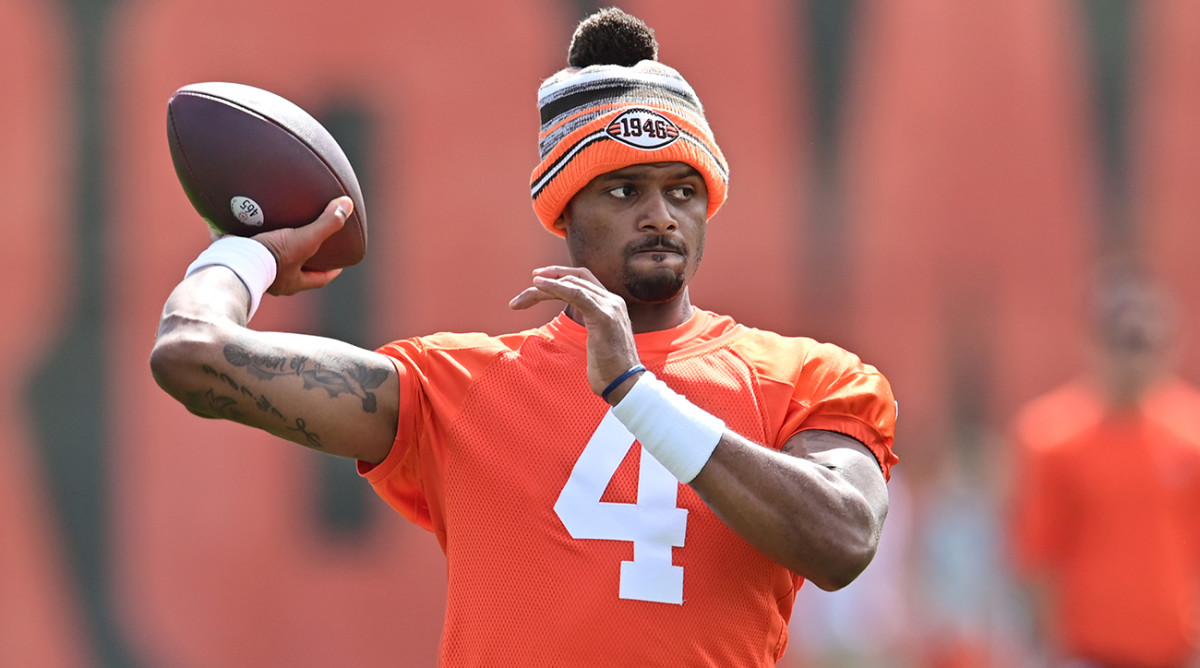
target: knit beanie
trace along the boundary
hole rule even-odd
[[[538,96],[541,124],[539,147],[541,161],[531,175],[531,191],[534,210],[545,228],[562,237],[564,233],[553,226],[572,197],[598,175],[637,164],[678,161],[694,167],[704,178],[708,192],[707,216],[711,218],[725,201],[728,185],[728,165],[712,134],[695,91],[677,71],[657,61],[657,44],[652,30],[640,20],[618,9],[603,9],[583,21],[575,31],[568,54],[568,67],[547,78],[540,86]]]

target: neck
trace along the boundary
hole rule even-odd
[[[1099,397],[1103,399],[1106,409],[1112,414],[1128,414],[1140,412],[1144,399],[1152,390],[1156,380],[1148,377],[1121,375],[1119,371],[1110,369],[1105,373],[1097,373],[1093,379],[1093,386]]]

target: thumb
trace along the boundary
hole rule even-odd
[[[353,201],[348,197],[340,197],[331,201],[320,216],[313,223],[297,228],[296,242],[298,246],[311,249],[314,254],[323,242],[343,227],[354,207]]]
[[[265,245],[272,251],[281,271],[293,265],[299,267],[316,253],[324,242],[344,226],[346,220],[353,208],[353,202],[347,197],[340,197],[331,201],[319,217],[311,223],[295,228],[282,228],[261,233],[252,237]]]

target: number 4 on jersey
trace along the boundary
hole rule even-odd
[[[637,503],[614,503],[601,501],[603,493],[635,441],[634,436],[610,413],[606,414],[579,457],[553,508],[573,538],[629,541],[633,543],[634,557],[632,561],[622,561],[620,569],[620,598],[678,604],[683,603],[683,567],[672,565],[672,547],[683,547],[685,538],[688,510],[676,507],[679,482],[651,454],[641,450]]]

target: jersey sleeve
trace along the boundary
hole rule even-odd
[[[388,456],[376,467],[360,461],[357,469],[378,494],[403,516],[418,525],[437,533],[440,515],[438,501],[442,474],[437,468],[439,459],[444,461],[445,428],[454,418],[478,375],[505,351],[508,344],[519,345],[522,335],[514,335],[510,341],[493,338],[481,333],[440,333],[421,337],[396,341],[380,347],[377,351],[391,358],[397,370],[399,381],[399,411],[397,432]]]
[[[397,433],[390,451],[384,461],[375,466],[363,461],[357,462],[358,473],[368,481],[379,495],[401,515],[417,525],[429,530],[433,529],[429,506],[423,487],[419,441],[420,427],[425,421],[429,408],[423,390],[425,348],[417,338],[390,343],[379,348],[378,352],[388,356],[396,367],[399,379],[399,416]]]
[[[890,479],[890,468],[899,461],[893,450],[897,405],[890,384],[884,375],[871,365],[864,363],[855,355],[837,346],[800,339],[792,342],[802,349],[792,358],[802,360],[797,367],[789,369],[791,394],[779,432],[780,443],[802,431],[812,429],[827,430],[847,435],[863,443],[875,456],[886,479]]]

